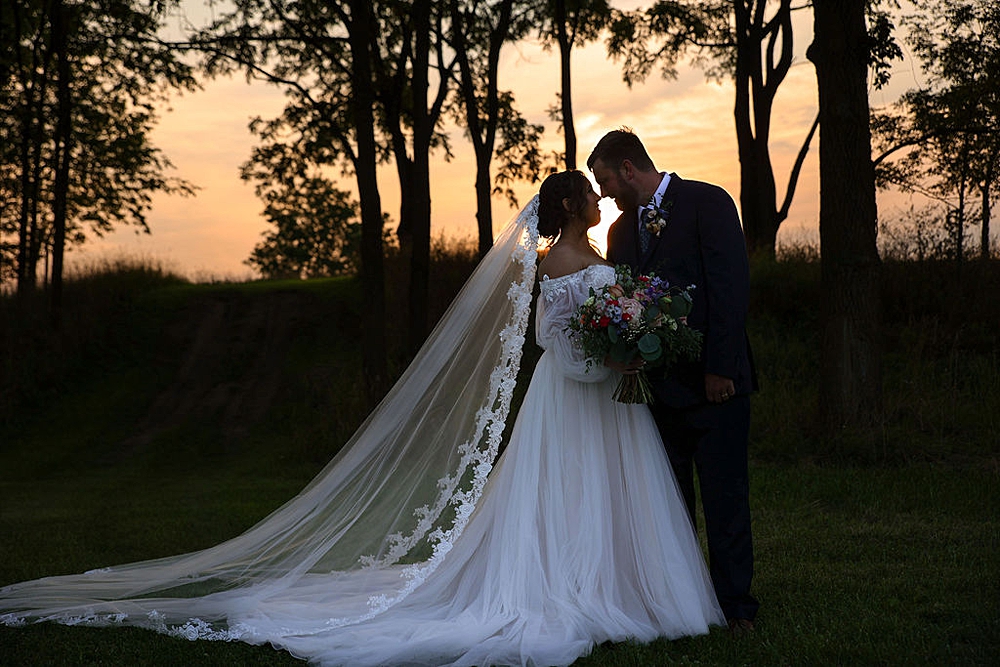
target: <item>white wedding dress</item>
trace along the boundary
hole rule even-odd
[[[590,369],[565,329],[569,316],[593,288],[614,281],[613,268],[599,265],[556,279],[542,279],[536,319],[536,340],[545,351],[538,362],[503,454],[493,466],[507,422],[531,301],[537,242],[537,197],[509,224],[402,378],[323,472],[295,498],[243,534],[203,551],[13,584],[0,589],[0,624],[15,627],[46,620],[72,625],[135,625],[185,638],[270,644],[322,665],[567,665],[601,642],[701,634],[723,621],[696,537],[647,407],[612,401],[616,378],[602,365]]]
[[[654,423],[645,406],[620,404],[611,398],[617,378],[601,365],[590,368],[564,331],[570,315],[594,288],[615,281],[614,268],[597,265],[556,279],[542,279],[536,322],[536,340],[545,350],[537,364],[506,449],[490,477],[465,530],[436,570],[400,604],[362,623],[305,636],[291,636],[279,626],[265,631],[258,616],[251,621],[264,640],[326,665],[568,665],[602,641],[649,640],[707,633],[709,625],[724,622],[697,542]]]

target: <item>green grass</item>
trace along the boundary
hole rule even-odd
[[[882,281],[886,302],[885,423],[864,437],[839,437],[815,431],[819,273],[815,262],[790,261],[754,267],[753,341],[764,388],[754,400],[751,471],[757,562],[755,591],[762,603],[757,633],[739,642],[718,628],[706,637],[598,647],[580,666],[718,665],[995,664],[1000,651],[1000,519],[1000,363],[998,359],[1000,268],[968,264],[958,276],[944,264],[886,265]],[[196,550],[237,535],[297,493],[351,434],[366,414],[357,353],[359,299],[352,279],[195,285],[153,271],[85,277],[67,286],[70,331],[52,333],[37,309],[0,301],[0,584]],[[99,629],[40,624],[22,628],[0,628],[0,665],[207,665],[302,664],[271,647],[184,641],[137,629]],[[450,283],[434,299],[443,306],[464,275],[458,264],[449,267]]]
[[[752,469],[758,571],[754,587],[762,603],[756,634],[738,643],[718,628],[708,636],[644,645],[600,647],[579,665],[746,664],[990,664],[1000,649],[996,625],[1000,595],[997,585],[998,518],[992,510],[1000,505],[996,473],[919,464],[897,468],[835,468],[757,464]],[[20,482],[5,479],[1,492],[6,502],[0,521],[3,533],[19,537],[4,544],[0,580],[5,582],[197,549],[235,535],[296,491],[304,479],[245,477],[226,465],[151,482],[126,467],[102,472],[93,470]],[[3,664],[291,664],[291,657],[266,647],[188,642],[147,632],[64,627],[46,624],[18,629],[0,628],[0,653]]]

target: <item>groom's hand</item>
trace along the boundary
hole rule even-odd
[[[733,380],[726,377],[709,373],[705,373],[705,390],[707,399],[711,402],[716,403],[721,403],[734,396],[735,392]]]

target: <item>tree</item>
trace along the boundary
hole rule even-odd
[[[58,314],[64,245],[84,243],[87,232],[102,234],[123,223],[149,232],[145,216],[153,192],[191,194],[191,184],[165,175],[171,164],[148,139],[156,120],[156,109],[171,89],[195,89],[191,68],[172,50],[159,43],[156,36],[171,2],[148,5],[131,0],[105,0],[93,3],[69,3],[60,1],[16,0],[3,4],[0,25],[13,41],[5,43],[0,69],[4,77],[0,95],[0,124],[6,136],[18,138],[0,147],[0,233],[17,236],[16,252],[10,243],[0,244],[3,266],[14,265],[18,291],[24,293],[35,287],[40,259],[53,258],[43,277],[52,280],[53,313]]]
[[[476,160],[476,175],[475,182],[480,256],[484,256],[493,245],[491,194],[503,194],[516,206],[516,198],[510,184],[517,179],[537,180],[541,172],[543,159],[538,145],[544,127],[529,122],[516,110],[513,93],[499,89],[499,62],[501,49],[506,43],[523,37],[532,28],[532,15],[529,6],[509,0],[449,0],[451,23],[449,44],[456,54],[458,65],[458,85],[461,113],[459,118],[472,142]],[[495,155],[499,163],[495,187],[491,175],[491,165]]]
[[[876,245],[876,214],[875,181],[869,121],[868,77],[871,54],[865,14],[866,0],[814,0],[814,39],[806,55],[814,63],[818,81],[820,125],[820,218],[822,307],[821,318],[821,361],[819,383],[821,424],[836,433],[848,430],[869,434],[881,416],[881,372],[880,305],[878,283],[880,261]]]
[[[377,26],[369,3],[362,0],[349,0],[350,15],[342,14],[341,19],[347,27],[351,57],[349,70],[351,95],[349,107],[353,121],[357,150],[354,160],[354,167],[361,201],[362,257],[362,287],[368,304],[363,317],[367,329],[363,345],[363,363],[367,385],[369,402],[374,403],[389,383],[385,345],[385,293],[382,240],[383,221],[381,204],[376,175],[377,153],[374,125],[374,95],[369,86],[373,83],[372,62]]]
[[[357,273],[359,268],[361,232],[358,216],[358,205],[348,193],[320,174],[283,173],[266,164],[248,163],[241,174],[244,179],[257,181],[256,192],[266,203],[263,215],[274,227],[254,249],[245,263],[258,269],[265,278],[314,278]]]
[[[383,263],[383,218],[376,169],[379,162],[391,155],[406,163],[398,168],[402,188],[410,193],[405,212],[411,243],[419,244],[418,236],[429,233],[429,190],[424,187],[428,160],[423,158],[438,135],[426,131],[428,110],[414,111],[418,105],[400,104],[400,100],[426,99],[428,48],[420,41],[429,38],[417,25],[425,28],[429,3],[421,2],[417,12],[404,11],[407,3],[354,1],[333,4],[317,0],[287,1],[237,0],[235,9],[198,35],[192,45],[209,54],[204,66],[211,75],[243,70],[250,77],[261,78],[284,88],[289,99],[280,117],[266,121],[255,119],[253,128],[263,142],[259,150],[285,162],[260,162],[301,174],[338,166],[356,179],[361,215],[361,279],[367,303],[364,366],[371,401],[380,398],[387,384],[385,291]],[[410,134],[414,159],[406,158],[405,134]],[[426,284],[413,286],[411,297],[426,292]]]
[[[443,148],[447,157],[451,155],[447,137],[438,130],[451,88],[454,58],[446,55],[445,38],[446,5],[428,0],[386,3],[390,19],[382,22],[382,47],[373,50],[376,95],[381,113],[381,124],[390,142],[400,184],[400,223],[396,234],[409,252],[410,260],[408,348],[414,354],[427,336],[429,304],[431,214],[430,155],[432,148]],[[430,96],[430,81],[432,70],[436,79],[436,91]]]
[[[788,215],[802,166],[818,124],[818,116],[808,131],[789,174],[784,196],[779,206],[775,175],[769,150],[770,131],[774,99],[793,62],[792,0],[717,0],[710,2],[679,0],[658,0],[649,9],[617,13],[612,25],[612,34],[608,43],[609,53],[623,60],[623,77],[628,84],[644,79],[658,64],[665,78],[676,78],[678,61],[685,56],[691,56],[695,64],[705,67],[708,77],[718,79],[732,75],[736,89],[734,114],[741,171],[740,195],[741,211],[748,248],[752,253],[774,257],[778,229]]]
[[[560,58],[560,92],[558,96],[558,105],[551,114],[553,118],[559,120],[564,135],[565,149],[562,157],[566,169],[577,169],[577,140],[573,116],[572,99],[571,55],[574,47],[581,46],[596,39],[611,17],[611,10],[606,0],[545,0],[542,7],[539,30],[545,47],[550,49],[553,43],[558,46]]]
[[[929,80],[927,88],[908,91],[898,104],[873,118],[873,128],[881,154],[876,160],[880,187],[897,187],[905,191],[917,192],[943,203],[949,208],[945,219],[953,240],[953,257],[960,262],[964,256],[965,228],[972,198],[978,193],[980,206],[980,254],[989,258],[992,191],[1000,177],[1000,78],[1000,7],[983,0],[966,0],[944,6],[923,1],[914,4],[914,11],[903,19],[910,29],[908,40]]]
[[[774,257],[778,229],[788,215],[800,171],[819,121],[818,115],[807,133],[790,174],[784,198],[780,206],[776,205],[777,193],[776,180],[769,150],[770,129],[774,101],[780,85],[787,75],[793,61],[792,0],[780,0],[772,16],[767,17],[767,0],[737,0],[733,3],[736,29],[736,54],[734,76],[736,87],[735,117],[741,172],[741,210],[749,252]]]
[[[285,88],[289,100],[281,116],[266,122],[258,120],[254,126],[265,147],[296,146],[303,170],[338,166],[356,176],[362,213],[363,247],[362,275],[373,295],[384,294],[382,271],[382,215],[375,168],[369,164],[394,160],[402,194],[398,234],[409,250],[411,264],[409,346],[417,348],[426,334],[431,217],[429,155],[434,148],[450,149],[439,126],[452,81],[443,43],[443,9],[428,0],[409,2],[398,0],[344,5],[311,0],[297,2],[240,0],[234,10],[197,37],[195,45],[209,53],[208,70],[215,75],[240,69]],[[437,91],[429,93],[432,80]]]

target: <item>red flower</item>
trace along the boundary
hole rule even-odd
[[[601,328],[605,328],[609,325],[611,320],[608,316],[602,316],[599,321],[597,325]]]

